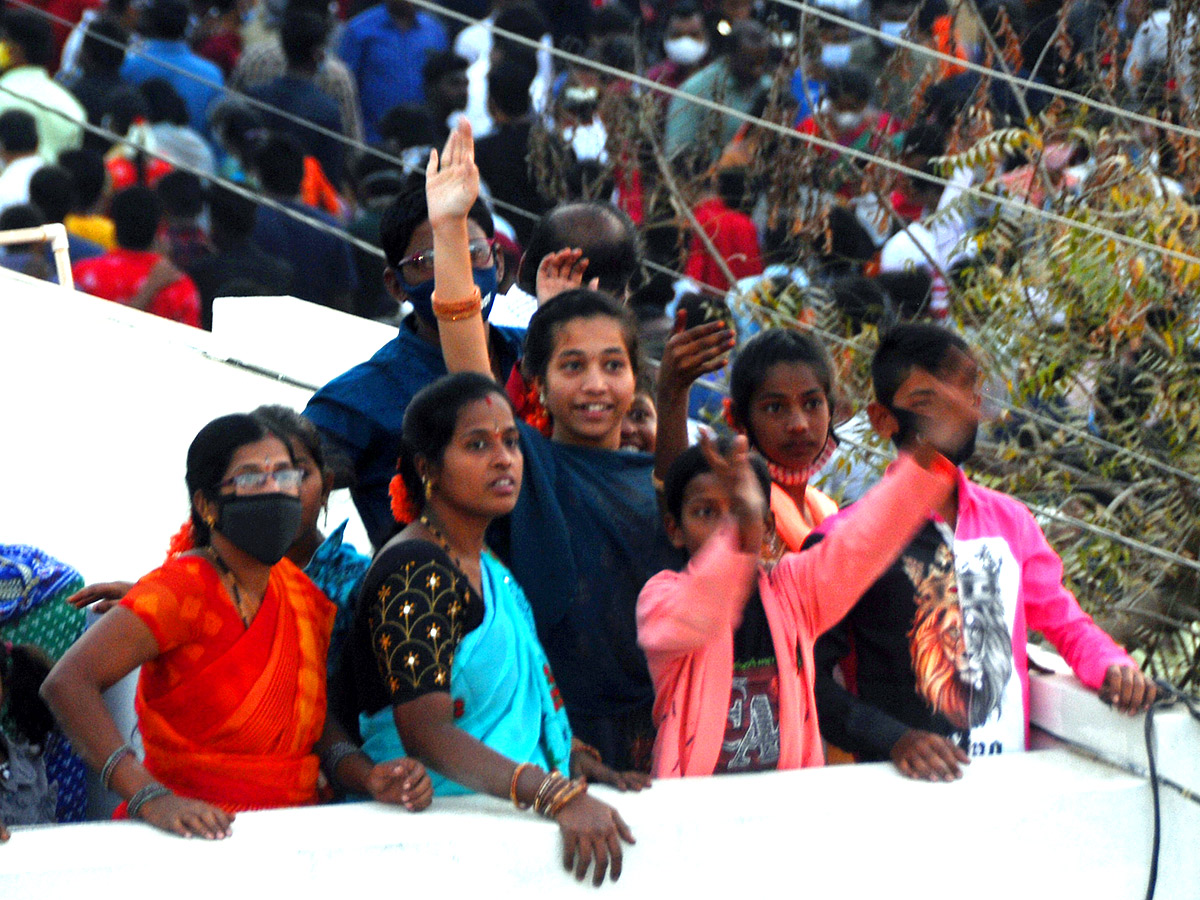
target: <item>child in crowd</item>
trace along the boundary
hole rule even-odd
[[[865,761],[892,760],[905,776],[935,781],[954,781],[971,757],[1021,751],[1026,747],[1029,724],[1027,628],[1042,633],[1064,657],[1081,681],[1118,709],[1131,715],[1151,705],[1157,690],[1126,653],[1095,625],[1063,584],[1063,567],[1031,513],[1015,499],[978,485],[956,470],[956,485],[900,551],[839,625],[822,638],[816,649],[816,692],[822,736]],[[903,453],[923,443],[915,411],[930,420],[960,418],[962,427],[944,430],[959,437],[948,443],[925,437],[957,465],[973,455],[977,417],[964,410],[929,407],[930,386],[944,379],[973,394],[978,405],[979,368],[962,338],[942,326],[909,323],[886,331],[871,363],[875,401],[867,408],[873,428]],[[810,540],[828,542],[854,523],[849,512],[828,520]],[[835,677],[834,667],[853,650],[854,670],[849,688]],[[889,468],[883,486],[899,473]]]
[[[669,564],[673,556],[658,515],[651,475],[651,456],[620,451],[622,422],[634,398],[639,363],[637,326],[629,311],[601,292],[577,288],[557,295],[540,307],[530,321],[524,349],[524,372],[551,418],[550,438],[522,423],[520,430],[524,487],[512,513],[488,539],[508,564],[530,600],[540,636],[567,707],[574,733],[598,749],[605,764],[620,769],[649,765],[653,688],[637,641],[634,609],[638,592],[649,577]],[[429,218],[433,231],[435,291],[439,338],[448,370],[492,373],[478,292],[471,276],[467,216],[479,190],[469,126],[461,122],[442,155],[432,154],[426,177]]]
[[[40,687],[51,667],[51,662],[36,646],[25,644],[16,645],[0,642],[0,708],[7,707],[7,718],[0,722],[0,843],[9,840],[7,826],[55,823],[57,785],[49,784],[43,754],[48,736],[55,726],[54,718],[39,696]]]
[[[958,437],[945,431],[965,428],[968,414],[951,423],[923,414],[917,428],[929,439],[900,462],[895,483],[885,482],[849,511],[838,541],[819,544],[818,552],[788,553],[773,567],[761,561],[762,540],[772,521],[765,500],[771,482],[762,461],[750,462],[748,439],[740,435],[722,456],[707,437],[677,457],[664,481],[665,524],[674,544],[687,552],[690,561],[682,571],[663,571],[649,581],[638,598],[638,638],[647,655],[655,687],[654,777],[672,777],[785,769],[821,765],[824,761],[813,696],[813,644],[819,635],[834,625],[916,532],[930,511],[948,496],[954,485],[954,467],[930,446]],[[929,378],[930,405],[971,409],[970,394]]]
[[[736,355],[730,380],[729,422],[765,458],[772,482],[768,490],[775,527],[770,533],[769,559],[778,560],[785,550],[796,551],[813,528],[838,509],[834,502],[807,482],[828,459],[835,446],[832,429],[833,371],[829,356],[819,342],[809,334],[795,330],[773,329],[756,334]],[[685,426],[688,390],[698,373],[691,361],[694,355],[720,337],[724,323],[716,322],[677,332],[668,341],[659,378],[659,404],[660,422],[656,474],[664,478],[675,459],[687,444]]]

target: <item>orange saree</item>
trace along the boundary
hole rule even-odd
[[[172,559],[140,581],[121,602],[149,627],[159,645],[160,655],[142,667],[135,701],[145,752],[145,765],[156,778],[178,794],[206,801],[231,812],[310,804],[317,801],[318,759],[312,750],[324,727],[326,703],[325,667],[335,607],[295,565],[285,559],[273,567],[261,608],[247,629],[239,617],[213,566],[203,557],[185,556]]]

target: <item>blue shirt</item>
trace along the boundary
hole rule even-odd
[[[323,436],[350,459],[356,479],[350,493],[374,547],[382,547],[395,529],[388,492],[400,451],[403,416],[415,393],[448,373],[439,347],[419,337],[403,323],[396,338],[385,345],[369,360],[345,372],[315,392],[303,414],[318,427]],[[492,327],[492,353],[498,355],[503,371],[509,371],[516,360],[525,336],[521,330]]]
[[[346,26],[339,53],[356,79],[366,136],[369,142],[378,142],[381,138],[377,126],[384,114],[401,103],[422,103],[424,99],[422,67],[428,55],[448,49],[448,42],[444,27],[430,15],[417,10],[414,27],[403,31],[388,12],[386,4],[381,3],[352,19]]]
[[[350,246],[339,237],[311,226],[272,208],[261,206],[258,211],[256,226],[252,236],[253,243],[265,252],[290,264],[294,273],[293,292],[295,296],[311,302],[336,308],[335,298],[356,292],[358,281]],[[336,220],[325,212],[294,201],[284,201],[283,205],[313,219],[338,227]]]
[[[184,100],[188,110],[190,126],[202,135],[210,134],[206,114],[214,100],[221,95],[224,84],[223,73],[217,65],[193,53],[184,41],[156,40],[147,40],[139,52],[130,51],[120,72],[123,81],[134,86],[139,86],[152,78],[161,78],[169,82]]]

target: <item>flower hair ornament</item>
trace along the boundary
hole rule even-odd
[[[190,517],[170,539],[167,551],[167,559],[172,559],[195,548],[195,536],[192,522]]]
[[[402,476],[398,472],[389,483],[389,494],[392,514],[396,522],[406,525],[414,521],[419,513],[412,499]]]

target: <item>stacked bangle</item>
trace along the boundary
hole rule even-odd
[[[478,286],[474,285],[471,292],[467,297],[456,300],[444,300],[438,297],[435,291],[432,300],[432,309],[437,320],[453,322],[467,319],[480,314],[482,310],[482,299],[481,292]]]
[[[157,782],[152,782],[139,789],[130,799],[127,806],[127,812],[130,819],[138,818],[141,810],[145,804],[153,800],[171,793],[170,789]]]
[[[569,802],[587,790],[587,782],[583,779],[569,780],[556,771],[548,774],[539,788],[533,803],[534,811],[547,818],[553,819]]]
[[[533,763],[522,763],[515,768],[512,778],[510,788],[510,798],[514,806],[521,811],[529,809],[531,804],[520,802],[517,795],[518,784],[521,774],[527,769],[534,768]]]
[[[105,790],[111,789],[111,781],[116,768],[124,757],[135,753],[134,748],[128,744],[123,744],[111,753],[105,762],[100,772],[100,781]]]

